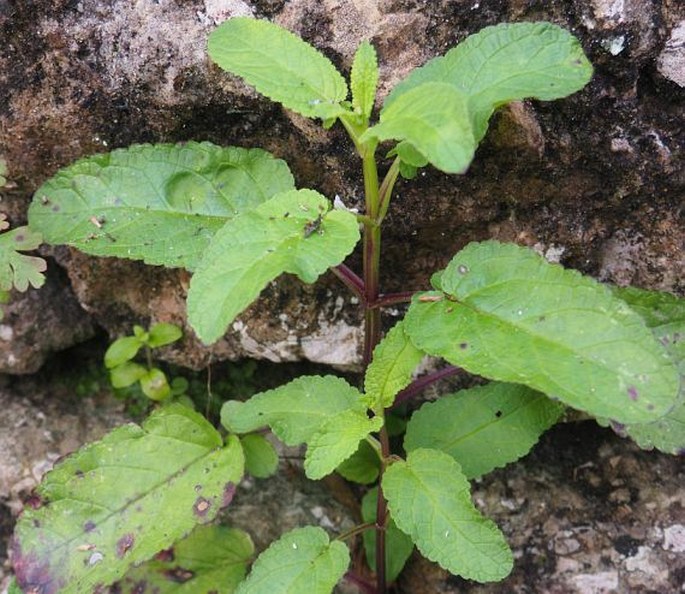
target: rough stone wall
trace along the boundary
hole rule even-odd
[[[482,27],[504,21],[550,20],[575,32],[597,70],[589,87],[567,99],[551,103],[529,102],[512,105],[493,118],[488,135],[467,175],[457,177],[426,170],[415,181],[398,183],[385,236],[384,290],[424,288],[431,272],[467,242],[491,237],[528,245],[602,280],[684,293],[685,126],[685,5],[679,0],[466,0],[251,0],[0,0],[0,154],[8,161],[10,185],[0,191],[0,208],[16,224],[23,222],[31,194],[51,173],[82,156],[134,143],[202,139],[248,147],[261,146],[289,162],[299,187],[312,187],[331,197],[338,194],[351,206],[363,200],[355,150],[339,126],[328,132],[262,98],[211,64],[205,53],[206,36],[218,23],[236,14],[269,18],[298,33],[326,53],[342,71],[348,72],[356,45],[367,37],[378,48],[383,95],[412,68],[439,54]],[[34,371],[46,352],[83,339],[93,322],[114,335],[151,320],[182,322],[188,274],[105,259],[94,259],[62,248],[45,250],[53,265],[67,271],[49,278],[50,301],[76,298],[83,309],[79,323],[67,322],[59,344],[41,345],[40,332],[27,341],[37,348],[32,354],[5,336],[16,336],[24,314],[6,318],[4,333],[0,332],[0,372]],[[279,360],[307,359],[344,366],[358,363],[359,317],[345,290],[329,277],[320,284],[304,288],[290,279],[271,287],[210,352],[189,335],[182,346],[167,352],[168,359],[201,368],[207,361],[248,355]],[[15,310],[31,312],[36,297],[15,295]],[[326,321],[318,312],[321,307],[332,316]]]

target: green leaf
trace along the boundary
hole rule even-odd
[[[34,250],[42,243],[42,236],[28,227],[25,226],[0,234],[0,291],[8,291],[14,288],[23,293],[30,287],[39,288],[44,284],[45,280],[43,273],[47,267],[46,261],[41,258],[26,255],[18,252]]]
[[[673,363],[638,315],[602,285],[591,279],[549,263],[529,249],[491,241],[470,244],[455,256],[443,273],[433,278],[443,291],[416,296],[405,319],[405,330],[417,346],[430,354],[440,356],[470,372],[496,380],[523,384],[552,396],[575,408],[622,422],[645,422],[662,416],[672,407],[679,389],[680,379]]]
[[[334,471],[336,467],[351,456],[358,448],[361,441],[371,433],[379,431],[384,423],[382,417],[369,418],[365,410],[347,409],[326,420],[317,432],[312,435],[307,441],[307,450],[304,463],[305,472],[308,478],[315,480],[320,479]]]
[[[347,111],[339,104],[347,98],[348,90],[344,79],[329,60],[315,48],[292,33],[268,21],[235,16],[221,25],[209,36],[208,51],[211,59],[223,69],[241,77],[263,95],[304,116],[325,119],[335,118]]]
[[[141,584],[145,585],[145,592],[153,592],[157,594],[232,594],[246,575],[248,564],[254,551],[254,547],[248,534],[240,530],[219,526],[200,526],[187,537],[175,544],[171,550],[164,551],[152,560],[129,571],[124,579],[117,583],[116,591],[122,594],[141,594]]]
[[[592,68],[578,40],[565,30],[549,22],[502,24],[485,28],[465,40],[442,56],[411,72],[409,76],[395,87],[384,103],[387,109],[413,89],[428,82],[449,83],[467,96],[476,144],[485,134],[489,118],[496,108],[512,101],[528,98],[551,100],[567,96],[583,88],[592,77]]]
[[[111,369],[131,360],[136,356],[143,344],[139,338],[135,336],[125,336],[115,340],[108,348],[104,357],[104,361],[106,368]]]
[[[146,560],[176,542],[196,525],[211,522],[223,506],[227,505],[243,472],[243,456],[238,440],[231,437],[223,448],[221,435],[200,415],[180,405],[169,405],[153,413],[141,427],[131,424],[116,429],[99,441],[88,445],[59,463],[44,479],[37,491],[43,505],[37,508],[26,508],[17,525],[12,552],[12,562],[20,587],[44,591],[50,588],[63,594],[92,592],[98,584],[107,585],[122,577],[129,568]]]
[[[476,478],[525,455],[538,440],[540,435],[555,423],[563,413],[564,407],[540,393],[520,385],[493,382],[484,386],[471,388],[423,405],[412,417],[408,424],[404,443],[405,451],[427,448],[439,450],[451,455],[460,465],[467,479]]]
[[[259,478],[266,478],[272,475],[276,472],[278,465],[278,456],[272,444],[263,436],[259,434],[249,434],[241,437],[241,443],[245,457],[245,461],[246,471],[253,476]]]
[[[248,577],[238,588],[237,594],[264,594],[270,592],[281,594],[330,594],[349,566],[350,560],[349,552],[345,544],[339,541],[330,542],[327,534],[323,529],[316,527],[305,527],[290,531],[269,546],[256,560]]]
[[[463,173],[468,167],[474,155],[477,144],[473,135],[468,107],[468,97],[454,86],[440,82],[429,82],[410,89],[382,109],[379,123],[365,132],[360,138],[360,142],[365,142],[373,138],[380,140],[396,139],[404,141],[394,149],[402,160],[412,166],[422,166],[427,161],[446,173]]]
[[[399,321],[387,334],[374,350],[372,360],[366,371],[365,382],[366,401],[369,407],[373,409],[377,407],[381,409],[391,406],[397,393],[404,388],[411,382],[412,374],[423,358],[423,352],[416,348],[405,333],[403,323]]]
[[[83,159],[60,171],[37,191],[29,211],[29,219],[33,228],[43,233],[46,243],[71,245],[89,254],[142,260],[150,264],[193,269],[216,231],[237,214],[251,209],[277,193],[294,188],[292,175],[284,162],[259,149],[222,148],[210,143],[187,142],[182,144],[136,145]]]
[[[348,458],[337,467],[336,471],[347,480],[361,484],[370,484],[376,481],[379,475],[380,467],[380,463],[379,456],[371,445],[365,439],[359,443],[358,449]]]
[[[276,196],[252,211],[237,217],[222,228],[213,238],[197,271],[191,280],[188,296],[188,315],[190,323],[202,341],[209,344],[219,339],[236,316],[252,303],[267,284],[284,272],[295,274],[305,283],[312,283],[327,269],[340,263],[354,248],[359,239],[359,230],[355,215],[349,212],[330,208],[330,203],[314,190],[293,190]]]
[[[170,344],[180,339],[183,335],[181,328],[174,324],[168,323],[156,323],[150,328],[148,341],[147,342],[152,349]]]
[[[16,579],[13,577],[11,577],[7,589],[7,594],[23,594],[23,593],[19,587],[16,582]]]
[[[168,398],[171,394],[171,389],[168,383],[167,378],[164,372],[157,368],[152,368],[145,373],[139,380],[143,393],[149,398],[156,401],[160,401]]]
[[[367,40],[360,44],[355,54],[350,75],[350,83],[352,94],[352,105],[355,111],[361,115],[364,121],[368,121],[374,106],[379,75],[376,52],[374,48]]]
[[[330,418],[346,410],[366,411],[361,394],[344,380],[333,376],[303,376],[277,388],[254,395],[247,402],[227,401],[223,406],[221,412],[221,423],[228,430],[239,434],[248,433],[269,426],[277,437],[288,445],[297,445],[307,442],[322,426]]]
[[[128,361],[110,369],[110,380],[113,387],[117,389],[125,388],[130,386],[137,382],[147,374],[147,370],[144,366],[134,362]]]
[[[385,472],[382,481],[383,492],[388,501],[388,507],[398,528],[410,536],[422,554],[452,573],[478,582],[499,581],[508,575],[513,565],[512,554],[501,532],[491,520],[484,518],[471,502],[468,482],[461,471],[459,464],[450,456],[437,450],[419,449],[408,454],[407,460],[394,463]]]
[[[622,425],[615,422],[610,424],[620,435],[628,435],[643,449],[655,448],[666,453],[681,455],[685,452],[685,300],[670,294],[642,290],[634,288],[614,289],[615,294],[624,301],[641,316],[656,338],[670,354],[680,371],[681,385],[679,396],[675,406],[663,417],[651,423]]]
[[[8,170],[6,161],[4,158],[0,157],[0,188],[1,188],[6,184],[7,180],[7,176]]]
[[[386,550],[386,578],[388,582],[393,582],[399,575],[414,549],[414,544],[410,537],[398,529],[392,518],[388,515],[385,534]],[[364,522],[376,522],[377,512],[378,487],[374,487],[363,496],[361,504],[362,517]],[[372,570],[376,572],[376,530],[368,530],[363,533],[364,548],[367,561]]]

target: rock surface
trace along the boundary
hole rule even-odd
[[[216,24],[238,14],[272,19],[296,32],[327,54],[341,70],[348,73],[356,44],[367,37],[377,46],[381,65],[381,97],[412,68],[441,53],[481,27],[503,21],[550,20],[575,32],[597,69],[589,87],[565,100],[549,103],[531,102],[510,106],[492,119],[489,133],[468,173],[458,178],[426,169],[417,180],[398,183],[385,235],[383,285],[385,291],[424,288],[431,273],[468,241],[493,237],[558,252],[563,263],[607,281],[683,293],[685,228],[682,207],[685,191],[682,115],[685,97],[682,85],[684,4],[676,0],[576,0],[566,3],[509,1],[328,0],[324,2],[264,0],[161,0],[153,3],[92,0],[3,0],[0,4],[0,153],[8,160],[10,187],[2,190],[0,207],[15,224],[23,221],[30,194],[52,173],[82,156],[140,142],[206,139],[222,144],[262,146],[288,161],[300,187],[312,187],[331,197],[339,194],[349,206],[360,206],[363,191],[353,147],[339,126],[325,133],[316,124],[280,109],[211,64],[205,53],[206,37]],[[211,352],[192,337],[165,356],[188,366],[201,367],[211,360],[252,356],[289,360],[304,358],[350,368],[359,362],[359,316],[343,289],[328,278],[321,287],[303,288],[291,279],[274,285]],[[93,321],[114,335],[130,331],[132,324],[160,320],[182,322],[187,275],[57,251],[51,265],[65,267],[77,298]],[[333,322],[323,323],[316,309],[320,306],[336,313]],[[61,347],[38,335],[42,351]],[[31,369],[31,363],[20,362],[13,369]],[[122,291],[109,290],[123,279]]]

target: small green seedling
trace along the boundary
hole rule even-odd
[[[593,72],[576,38],[550,23],[518,23],[488,27],[408,75],[386,97],[374,121],[378,69],[375,49],[365,41],[355,55],[348,82],[325,56],[293,34],[266,21],[232,17],[209,37],[209,55],[216,63],[288,109],[332,127],[338,121],[348,133],[361,160],[365,207],[361,215],[339,207],[313,189],[297,189],[286,163],[261,150],[199,143],[140,145],[86,158],[57,173],[38,190],[30,210],[30,224],[51,243],[65,243],[94,255],[122,257],[191,271],[187,317],[198,337],[208,345],[219,339],[269,282],[286,272],[309,284],[330,269],[359,300],[364,314],[363,376],[356,386],[336,376],[303,376],[243,401],[227,400],[220,413],[226,438],[198,413],[174,403],[157,408],[141,426],[125,425],[59,463],[37,490],[43,504],[25,510],[14,535],[11,554],[18,586],[26,592],[90,593],[116,581],[124,593],[148,583],[161,592],[184,591],[253,594],[276,592],[330,593],[340,580],[348,578],[367,592],[385,593],[414,549],[456,575],[481,582],[504,580],[515,562],[502,531],[472,504],[469,481],[524,456],[568,406],[583,411],[645,445],[678,454],[685,446],[685,411],[681,378],[684,368],[685,305],[674,296],[611,288],[547,261],[526,248],[490,241],[469,244],[432,277],[430,291],[390,294],[381,292],[381,231],[398,176],[409,178],[428,165],[453,175],[466,171],[496,109],[514,100],[557,100],[583,88]],[[245,470],[266,477],[277,465],[264,431],[290,446],[305,445],[304,473],[314,481],[335,472],[363,485],[360,526],[334,536],[319,527],[302,527],[282,535],[252,562],[252,547],[247,534],[202,527],[182,541],[194,525],[210,523],[229,502]],[[397,407],[458,367],[491,381],[486,385],[457,392],[421,406],[408,420],[397,417]],[[140,348],[154,346],[155,329],[118,340],[108,352],[108,365],[121,383],[155,379],[146,368],[130,361]],[[374,579],[367,581],[368,569],[351,564],[350,545],[360,533]],[[381,309],[406,303],[406,317],[383,333]],[[451,365],[417,379],[413,375],[427,354]],[[356,274],[343,261],[362,242],[363,270]],[[204,554],[204,549],[217,572],[214,581],[195,564]],[[390,432],[404,437],[402,448],[391,448]],[[168,548],[173,546],[177,561],[170,566]],[[152,398],[169,395],[159,385]]]
[[[109,370],[112,386],[117,389],[127,388],[135,384],[139,385],[144,395],[155,401],[162,401],[174,396],[183,396],[188,388],[188,382],[183,378],[174,378],[170,383],[164,371],[153,365],[152,350],[175,342],[182,337],[182,331],[177,325],[166,323],[156,323],[147,331],[139,325],[133,326],[133,335],[121,337],[116,340],[110,345],[105,354],[105,366]],[[145,365],[134,361],[142,349],[145,355]]]

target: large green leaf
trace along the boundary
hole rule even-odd
[[[397,528],[396,524],[388,514],[385,531],[385,540],[386,578],[388,582],[393,582],[398,576],[404,567],[414,548],[414,544],[409,536]],[[361,506],[362,518],[364,522],[376,522],[377,510],[378,487],[374,487],[366,493],[362,499]],[[376,572],[376,530],[368,530],[363,533],[364,548],[368,564]]]
[[[91,593],[98,585],[106,585],[122,577],[131,566],[141,563],[180,539],[196,525],[211,521],[222,507],[229,503],[243,472],[243,455],[237,439],[232,437],[224,448],[220,434],[200,415],[181,405],[169,405],[152,414],[141,427],[131,424],[115,429],[100,441],[88,445],[62,461],[47,475],[37,490],[43,504],[37,508],[27,508],[18,522],[12,547],[12,563],[21,588],[44,592]]]
[[[373,109],[375,100],[378,80],[379,75],[376,52],[374,48],[367,40],[360,44],[355,54],[350,75],[350,83],[352,94],[352,105],[355,110],[364,120],[368,120]]]
[[[408,424],[404,444],[406,452],[422,448],[437,449],[449,454],[459,463],[467,479],[476,478],[525,455],[538,440],[539,436],[557,421],[563,412],[564,406],[552,401],[544,395],[521,385],[494,382],[487,385],[464,390],[425,404],[414,414]]]
[[[305,527],[290,531],[269,546],[256,560],[248,577],[237,590],[237,594],[264,594],[268,593],[289,594],[330,594],[336,584],[346,571],[350,561],[349,552],[345,544],[339,541],[330,542],[329,537],[323,529],[316,527]]]
[[[263,435],[256,433],[246,435],[241,438],[241,443],[245,457],[245,467],[247,472],[253,476],[259,478],[265,478],[271,476],[276,472],[278,465],[278,455],[274,447]]]
[[[219,526],[200,526],[186,538],[175,544],[172,549],[161,552],[158,556],[142,565],[129,571],[124,579],[118,582],[114,591],[124,594],[142,594],[146,592],[157,594],[232,594],[247,573],[247,566],[255,549],[248,534],[240,530]]]
[[[357,451],[361,440],[365,439],[370,433],[379,431],[383,424],[382,417],[369,418],[365,410],[349,409],[339,413],[325,421],[318,431],[307,440],[307,450],[304,465],[306,475],[313,480],[319,479],[331,473],[344,461]]]
[[[496,108],[509,102],[529,98],[548,100],[564,97],[584,87],[592,76],[592,68],[577,39],[565,30],[550,22],[504,24],[488,27],[469,37],[441,57],[435,58],[422,67],[412,71],[408,77],[397,85],[384,102],[388,109],[407,93],[420,85],[430,82],[445,83],[452,85],[467,96],[475,140],[479,142],[485,134],[489,117]]]
[[[623,425],[612,423],[613,428],[620,434],[629,436],[637,442],[640,447],[647,449],[656,448],[667,453],[682,455],[685,451],[685,300],[670,294],[642,290],[634,288],[615,289],[615,294],[622,299],[645,320],[646,324],[669,353],[680,370],[681,378],[681,389],[676,405],[667,415],[651,423]]]
[[[329,60],[315,48],[292,33],[270,22],[243,17],[234,17],[221,25],[210,35],[208,45],[209,56],[222,68],[241,77],[263,95],[305,116],[326,119],[334,118],[348,111],[339,104],[347,98],[348,90],[344,79]]]
[[[331,209],[328,200],[313,190],[294,190],[277,195],[252,211],[243,214],[226,224],[213,238],[200,265],[191,280],[188,298],[188,315],[190,323],[203,342],[212,343],[222,336],[235,317],[256,299],[263,288],[283,272],[295,274],[304,282],[311,283],[330,267],[339,264],[354,248],[359,239],[359,230],[355,215],[347,211]]]
[[[391,406],[397,393],[411,382],[412,374],[423,358],[423,352],[416,348],[404,331],[404,324],[400,321],[387,334],[374,350],[372,360],[366,371],[364,383],[366,394],[365,398],[369,407],[374,409],[378,407],[382,409]]]
[[[417,346],[471,372],[496,380],[523,384],[552,396],[575,408],[622,422],[647,422],[666,414],[674,404],[680,385],[678,372],[664,348],[654,338],[639,316],[605,287],[591,279],[549,263],[529,249],[491,241],[470,244],[455,256],[443,273],[436,275],[433,280],[440,291],[416,296],[405,319],[405,330]]]
[[[382,481],[383,492],[388,501],[388,507],[398,528],[410,536],[422,554],[429,559],[437,562],[451,573],[481,582],[499,581],[508,575],[513,565],[512,554],[502,534],[492,521],[482,516],[471,501],[468,482],[456,461],[448,455],[437,450],[419,449],[408,454],[407,460],[394,463],[385,472]]]
[[[30,287],[39,288],[45,283],[44,272],[47,266],[45,261],[41,258],[26,255],[18,252],[34,250],[42,243],[42,236],[28,227],[24,226],[0,234],[0,291],[8,291],[14,288],[22,293]]]
[[[60,171],[40,187],[28,212],[31,226],[42,233],[47,243],[72,245],[89,254],[143,260],[148,263],[193,269],[216,231],[239,213],[253,208],[275,194],[294,188],[293,178],[286,164],[260,149],[222,148],[209,143],[188,142],[176,145],[136,145],[83,159]]]
[[[380,114],[380,122],[368,130],[361,136],[360,141],[365,142],[372,138],[383,140],[394,139],[403,141],[395,149],[403,161],[415,166],[420,166],[427,160],[437,168],[448,173],[463,173],[468,167],[474,155],[477,144],[474,138],[468,108],[468,98],[464,93],[453,86],[442,82],[427,82],[408,90],[391,103],[385,105]],[[417,158],[416,151],[422,158]]]
[[[221,411],[221,421],[223,426],[230,431],[237,433],[248,433],[269,426],[277,437],[288,445],[297,445],[307,442],[318,431],[327,420],[346,410],[366,411],[361,394],[344,380],[333,376],[303,376],[277,388],[254,395],[246,402],[229,401],[224,404]]]
[[[357,450],[337,467],[336,471],[349,481],[364,484],[370,484],[375,482],[379,475],[380,471],[380,462],[379,453],[371,446],[367,440],[359,442]]]

